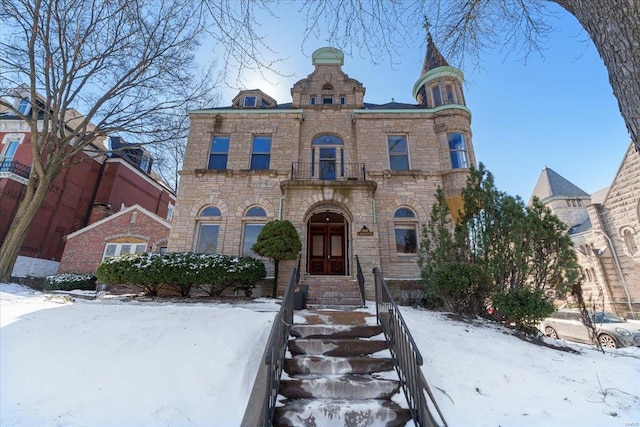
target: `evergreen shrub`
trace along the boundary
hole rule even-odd
[[[167,288],[178,292],[183,296],[189,296],[194,287],[212,296],[220,296],[224,290],[233,287],[243,290],[246,296],[250,296],[257,282],[267,276],[263,261],[249,257],[234,257],[216,254],[197,254],[188,252],[159,254],[155,253],[131,254],[106,259],[97,268],[96,275],[99,281],[109,284],[125,284],[139,289],[147,295],[156,296],[161,288]]]
[[[67,273],[63,274],[47,276],[45,282],[47,290],[62,290],[66,291],[77,290],[88,290],[92,291],[96,289],[96,276],[89,274]]]
[[[504,319],[506,322],[515,324],[515,328],[528,332],[535,332],[537,324],[543,319],[552,314],[554,310],[554,306],[540,289],[532,289],[525,287],[511,289],[508,293],[502,293],[492,296],[492,302],[493,306]]]

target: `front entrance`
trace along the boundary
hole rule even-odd
[[[309,256],[308,269],[309,273],[315,275],[345,275],[347,270],[346,259],[346,226],[344,217],[337,213],[327,212],[313,215],[309,221],[308,252]]]

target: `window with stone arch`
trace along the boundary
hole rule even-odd
[[[636,238],[636,234],[634,229],[630,227],[626,227],[621,230],[621,234],[623,238],[627,251],[629,255],[633,255],[637,254],[638,250],[638,246]]]
[[[260,206],[254,205],[246,209],[243,215],[243,227],[242,246],[240,252],[242,256],[258,257],[252,249],[252,245],[256,243],[258,236],[262,230],[268,219],[266,210]]]
[[[396,253],[399,255],[416,255],[418,251],[418,222],[416,212],[408,207],[399,207],[394,213],[394,229]]]
[[[198,253],[217,253],[218,251],[217,245],[220,232],[220,225],[222,218],[221,210],[215,206],[205,206],[199,213],[197,217],[197,232],[195,252]]]

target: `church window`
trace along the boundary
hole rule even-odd
[[[390,168],[392,170],[409,170],[408,146],[406,136],[400,135],[388,136],[388,145]]]
[[[254,136],[253,141],[251,163],[251,170],[268,170],[270,166],[270,160],[271,138],[270,136]]]
[[[447,135],[450,153],[451,165],[453,169],[468,168],[467,151],[466,145],[464,139],[464,135],[460,133],[448,133]]]
[[[228,154],[230,141],[230,136],[214,136],[212,141],[211,150],[208,167],[208,169],[219,170],[225,170],[227,167]]]
[[[417,228],[418,224],[415,213],[410,208],[403,207],[396,210],[394,214],[394,228],[396,252],[399,254],[406,254],[413,255],[417,254],[418,249],[417,236]]]

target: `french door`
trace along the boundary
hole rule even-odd
[[[309,273],[319,275],[346,275],[345,238],[345,224],[329,224],[313,224],[310,226],[309,239]]]

